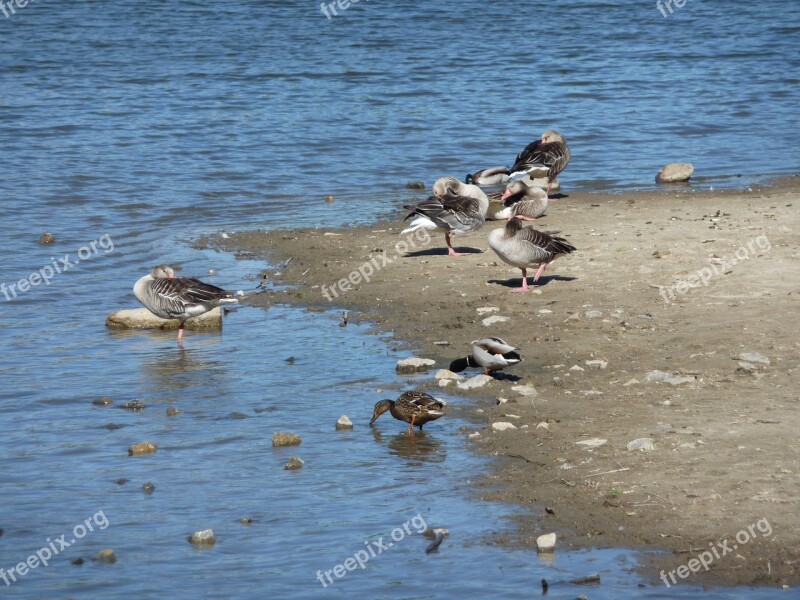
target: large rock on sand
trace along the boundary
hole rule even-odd
[[[148,329],[177,330],[180,324],[178,320],[167,320],[156,316],[144,307],[134,309],[125,309],[117,311],[108,315],[106,322],[107,327],[134,329]],[[186,321],[186,330],[217,330],[222,328],[222,309],[218,307],[204,314]]]
[[[672,183],[688,181],[693,173],[694,169],[693,165],[689,163],[673,163],[667,165],[660,170],[656,176],[656,183]]]

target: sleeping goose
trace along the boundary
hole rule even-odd
[[[481,170],[473,174],[467,174],[465,181],[468,184],[474,184],[480,186],[489,186],[505,184],[509,179],[509,172],[508,167],[502,166],[504,167],[494,167]]]
[[[421,431],[424,424],[444,416],[446,404],[443,400],[435,398],[424,392],[411,391],[401,394],[397,401],[387,399],[376,402],[370,425],[374,424],[380,415],[388,410],[395,419],[409,423],[408,433],[413,434],[413,427],[418,426]]]
[[[164,319],[176,319],[180,320],[178,342],[182,347],[182,339],[186,320],[205,313],[219,306],[238,302],[233,293],[193,278],[175,277],[173,267],[164,264],[154,267],[151,273],[139,279],[133,289],[136,298],[153,314]]]
[[[502,209],[487,215],[487,219],[494,220],[509,219],[516,216],[524,220],[534,220],[546,214],[549,206],[549,200],[546,192],[538,187],[529,186],[521,180],[516,180],[508,185],[499,198],[505,204]]]
[[[542,135],[540,140],[536,140],[530,144],[517,156],[514,164],[510,170],[512,177],[519,174],[526,173],[533,177],[546,175],[548,181],[546,193],[549,195],[552,184],[556,178],[566,167],[570,159],[570,151],[564,136],[555,130],[547,130]]]
[[[484,375],[493,376],[493,372],[498,371],[518,363],[522,360],[516,348],[512,346],[500,338],[490,337],[472,342],[472,352],[470,356],[452,362],[449,369],[454,372],[460,372],[469,367],[479,367],[484,369]]]
[[[434,194],[415,206],[409,204],[403,207],[411,211],[404,220],[412,219],[409,226],[400,233],[404,235],[422,229],[444,232],[449,256],[461,256],[465,254],[456,252],[452,245],[450,234],[464,234],[479,229],[484,223],[489,204],[488,198],[477,186],[464,184],[451,177],[438,179],[434,186]]]
[[[548,264],[554,261],[558,256],[576,251],[575,247],[562,237],[556,237],[549,233],[538,231],[530,227],[523,227],[520,217],[512,217],[504,227],[493,230],[487,238],[490,246],[504,262],[521,269],[522,273],[522,287],[512,291],[517,292],[528,292],[527,268],[538,264],[538,269],[534,278],[534,283],[538,280]]]

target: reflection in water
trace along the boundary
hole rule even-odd
[[[429,463],[441,463],[445,461],[447,454],[445,449],[445,445],[434,436],[427,433],[423,430],[422,432],[415,431],[413,435],[409,435],[405,432],[397,434],[390,439],[387,445],[392,454],[409,460],[409,465]]]
[[[226,362],[216,355],[218,343],[213,343],[211,348],[207,345],[200,348],[196,347],[201,341],[194,340],[195,347],[180,348],[172,347],[161,349],[146,360],[142,360],[140,367],[143,373],[143,380],[151,382],[146,386],[161,393],[165,390],[184,391],[194,387],[219,384],[227,375]]]

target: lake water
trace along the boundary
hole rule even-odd
[[[526,8],[510,3],[368,2],[364,0],[328,20],[314,1],[153,2],[35,0],[0,20],[0,153],[5,160],[0,185],[2,279],[8,286],[96,241],[75,266],[17,297],[0,291],[2,472],[0,487],[0,567],[7,570],[41,548],[99,512],[106,520],[51,560],[0,589],[4,597],[332,597],[433,598],[537,595],[541,577],[557,582],[600,571],[604,584],[590,590],[555,582],[547,597],[634,598],[769,598],[776,591],[637,588],[636,554],[622,549],[558,554],[553,562],[482,543],[491,534],[508,530],[511,509],[470,499],[471,479],[487,469],[487,462],[468,453],[456,418],[443,419],[412,440],[386,415],[372,431],[367,426],[373,403],[414,385],[393,371],[399,352],[390,338],[368,334],[368,324],[338,327],[338,315],[277,306],[266,312],[245,307],[227,317],[223,334],[189,332],[185,352],[178,351],[174,333],[112,332],[103,325],[106,313],[136,304],[130,287],[154,264],[167,261],[224,288],[252,290],[263,264],[191,247],[200,234],[245,229],[367,222],[409,200],[404,183],[506,163],[548,126],[562,130],[570,141],[574,161],[560,178],[565,189],[630,189],[651,187],[655,172],[666,162],[690,159],[696,166],[697,188],[744,186],[798,170],[800,130],[797,118],[800,6],[775,0],[734,6],[717,0],[690,1],[665,19],[653,3],[552,2]],[[437,555],[425,556],[427,541],[416,531],[326,588],[315,578],[410,521],[451,530]],[[190,532],[210,527],[218,533],[216,547],[198,551],[184,540]],[[304,438],[300,448],[272,449],[274,431],[295,431]],[[147,439],[160,445],[155,455],[129,459],[126,448]],[[115,549],[115,565],[94,564],[88,559],[103,548]],[[332,424],[343,413],[355,420],[353,432],[335,432]],[[281,468],[295,454],[307,462],[297,473]],[[118,407],[135,398],[147,406],[137,414]],[[49,247],[36,243],[43,230],[57,237]],[[116,405],[102,409],[90,402],[109,395]],[[140,489],[148,480],[156,486],[151,496]],[[167,405],[184,412],[167,418]]]

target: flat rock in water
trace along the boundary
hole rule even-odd
[[[121,405],[120,408],[127,410],[136,411],[142,411],[145,407],[144,403],[140,400],[132,400]]]
[[[39,243],[43,245],[48,245],[52,244],[56,241],[55,236],[51,233],[47,232],[41,234],[39,239]]]
[[[495,422],[491,424],[492,430],[500,432],[504,431],[518,429],[515,425],[509,422]]]
[[[210,546],[216,544],[216,538],[213,529],[206,529],[208,530],[203,530],[192,533],[187,539],[191,544],[201,546]]]
[[[107,406],[113,404],[113,401],[108,397],[102,397],[98,399],[97,399],[92,402],[93,405],[98,406]]]
[[[539,536],[536,541],[537,549],[538,552],[553,552],[555,548],[557,537],[555,533],[550,533]]]
[[[284,433],[278,432],[273,435],[272,440],[272,447],[278,447],[300,445],[302,442],[300,436],[292,433]]]
[[[141,443],[132,445],[128,450],[129,456],[139,456],[154,453],[157,451],[157,445],[151,442],[146,441]]]
[[[288,461],[284,466],[284,470],[296,470],[301,469],[304,465],[304,461],[298,457],[291,457]]]
[[[419,372],[423,372],[435,367],[436,363],[434,360],[421,358],[412,357],[399,360],[396,365],[396,372],[399,374],[410,374]]]
[[[749,352],[747,353],[743,353],[734,359],[739,360],[751,363],[758,363],[768,365],[772,364],[769,358],[762,354],[757,352]]]
[[[167,407],[166,412],[167,416],[176,416],[182,413],[182,410],[174,407]]]
[[[179,326],[179,321],[162,319],[154,315],[145,308],[125,309],[109,314],[106,321],[106,326],[114,328],[143,329],[177,330]],[[218,307],[202,315],[186,320],[186,330],[218,330],[222,328],[222,309]]]
[[[656,448],[653,438],[639,438],[634,440],[633,440],[627,444],[627,451],[654,451]]]
[[[691,163],[672,163],[663,167],[656,176],[656,183],[672,183],[688,181],[693,174],[694,168]]]
[[[457,388],[464,390],[470,390],[483,387],[494,380],[491,376],[481,374],[462,381],[457,381]]]
[[[506,322],[511,319],[508,317],[497,315],[493,315],[482,320],[482,324],[487,327],[499,323]]]
[[[342,415],[336,422],[336,430],[353,430],[353,424],[351,420],[346,415]]]

